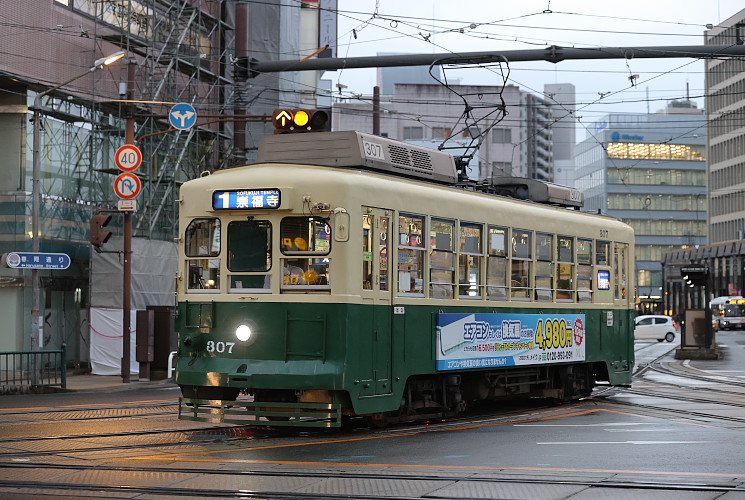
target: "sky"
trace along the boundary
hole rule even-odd
[[[540,49],[553,45],[569,47],[613,47],[703,45],[703,35],[708,23],[715,26],[745,7],[742,0],[645,0],[625,0],[621,2],[526,0],[511,2],[490,0],[339,0],[338,31],[338,57],[374,56],[380,53],[437,53]],[[577,88],[577,119],[588,127],[605,114],[615,112],[655,112],[665,107],[669,100],[689,98],[704,108],[704,61],[692,59],[631,59],[565,61],[555,64],[542,61],[509,64],[509,83],[538,95],[542,94],[544,83],[572,83]],[[376,71],[372,69],[346,69],[325,73],[324,78],[331,78],[336,96],[370,95],[376,82]],[[446,69],[448,80],[459,79],[462,84],[500,85],[503,79],[498,67],[482,68]],[[633,86],[629,78],[637,74]],[[344,86],[340,92],[336,84]]]

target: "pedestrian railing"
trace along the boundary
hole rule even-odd
[[[66,390],[66,347],[63,343],[61,350],[20,351],[12,352],[0,352],[0,393],[21,390],[26,390],[36,388],[58,386]]]

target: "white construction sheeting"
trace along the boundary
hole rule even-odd
[[[121,253],[100,253],[92,252],[91,263],[90,336],[90,359],[93,375],[119,375],[121,371],[121,361],[123,350],[122,314],[123,306],[123,262]],[[149,306],[175,306],[175,278],[177,270],[177,248],[176,243],[138,239],[132,239],[132,250],[130,324],[130,373],[139,373],[139,364],[136,360],[136,310],[145,310]],[[112,237],[104,246],[104,250],[121,250],[123,246],[123,237]]]
[[[175,243],[169,242],[132,239],[131,280],[131,310],[144,310],[148,306],[175,306],[175,277],[177,270],[177,247]],[[123,283],[123,259],[121,253],[99,253],[91,251],[91,307],[122,309]],[[123,237],[112,237],[104,246],[104,250],[121,250],[123,246]]]
[[[90,308],[90,355],[92,374],[97,375],[120,375],[122,366],[123,344],[122,309]],[[135,360],[136,346],[136,311],[132,310],[130,316],[130,374],[139,374],[139,363]]]

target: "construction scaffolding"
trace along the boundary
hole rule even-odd
[[[171,241],[177,234],[177,188],[180,183],[229,164],[233,141],[232,97],[234,93],[231,56],[234,52],[234,10],[223,0],[164,1],[158,0],[92,0],[75,6],[96,19],[94,32],[87,32],[96,53],[103,53],[102,45],[107,42],[122,47],[132,58],[129,64],[136,64],[133,81],[120,83],[120,99],[92,104],[51,96],[42,101],[42,111],[45,116],[42,137],[42,213],[44,241],[87,241],[87,219],[94,208],[115,209],[117,200],[113,190],[114,178],[120,173],[114,164],[114,151],[124,143],[127,119],[134,121],[135,141],[145,160],[137,173],[143,184],[134,221],[134,237]],[[188,130],[173,129],[168,118],[170,107],[181,102],[189,103],[197,110],[198,122]]]

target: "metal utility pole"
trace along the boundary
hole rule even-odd
[[[246,64],[250,76],[254,77],[262,73],[274,73],[284,71],[336,70],[343,69],[406,66],[424,66],[434,64],[474,64],[507,63],[545,60],[556,64],[564,60],[599,59],[687,58],[709,59],[718,57],[737,56],[745,56],[745,45],[704,45],[702,46],[663,46],[579,48],[552,46],[542,49],[455,53],[419,54],[342,58],[321,58],[302,60],[259,61],[252,59],[245,59],[238,64]]]
[[[380,87],[376,85],[373,89],[373,135],[380,135]]]
[[[131,316],[130,311],[131,307],[132,231],[132,211],[127,209],[124,213],[123,244],[123,296],[122,300],[123,308],[122,324],[123,332],[123,355],[121,364],[123,383],[130,383],[131,379],[130,369],[131,359]],[[130,58],[128,62],[127,93],[127,109],[125,135],[125,144],[134,145],[135,122],[134,117],[134,85],[136,65],[136,60]]]

